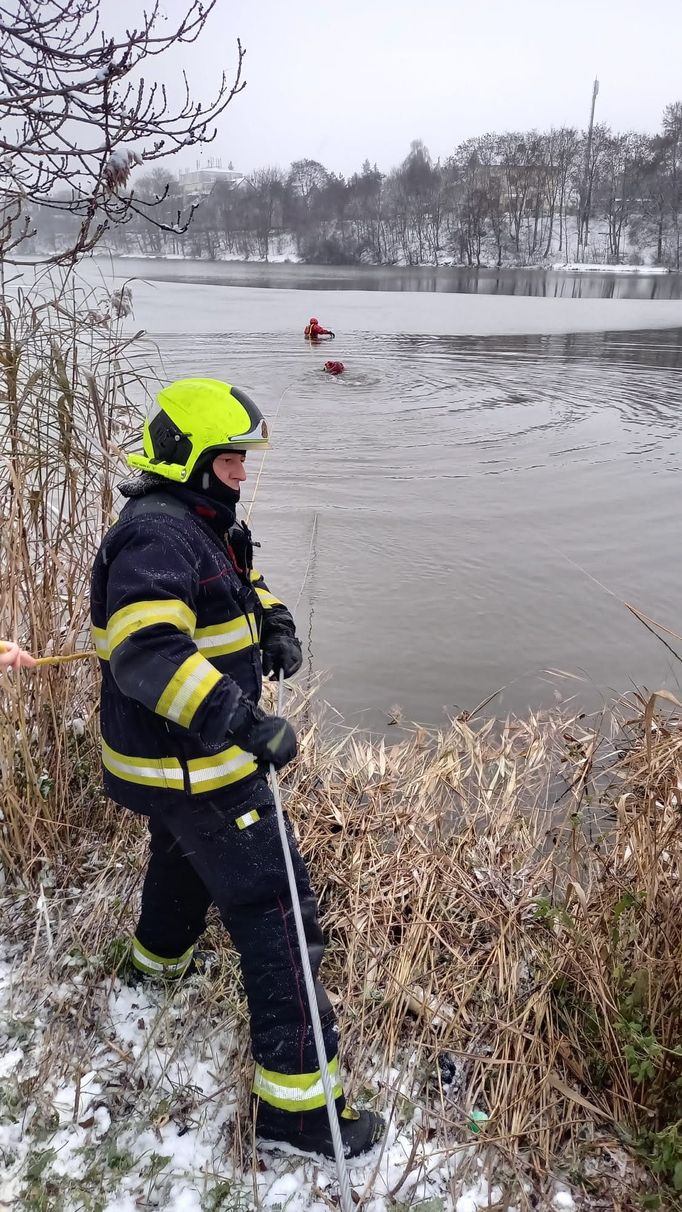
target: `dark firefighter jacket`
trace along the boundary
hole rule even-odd
[[[261,643],[277,632],[295,633],[293,618],[242,554],[249,548],[239,527],[233,527],[226,542],[225,531],[235,515],[210,509],[208,499],[184,489],[152,491],[127,503],[115,525],[105,535],[94,564],[91,589],[92,632],[102,671],[101,725],[105,791],[118,803],[145,815],[179,795],[197,797],[216,792],[236,803],[254,790],[260,777],[254,758],[234,744],[228,727],[242,694],[257,704],[262,690]],[[242,565],[234,552],[237,534],[241,540]]]

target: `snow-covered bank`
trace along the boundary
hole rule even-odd
[[[248,259],[237,253],[233,253],[222,250],[214,257],[198,258],[188,253],[165,252],[161,254],[141,252],[117,252],[113,249],[108,252],[99,252],[92,258],[96,261],[105,259],[109,260],[113,255],[118,260],[171,261],[192,262],[204,265],[227,263],[247,266],[252,265],[264,267],[271,265],[294,264],[302,264],[301,259],[293,249],[288,249],[283,252],[271,252],[267,259],[263,256],[253,256]]]
[[[668,267],[649,264],[613,264],[602,262],[586,263],[582,262],[516,261],[499,265],[495,262],[483,262],[477,267],[444,255],[436,265],[427,261],[419,263],[401,261],[388,265],[377,265],[369,264],[361,266],[351,263],[339,266],[303,262],[293,247],[281,252],[273,252],[268,257],[256,256],[245,258],[239,254],[222,250],[213,257],[196,258],[188,253],[152,253],[132,251],[120,252],[113,250],[98,253],[93,259],[99,260],[115,258],[122,261],[176,261],[205,265],[229,264],[264,267],[271,265],[301,264],[311,268],[334,270],[371,268],[386,272],[406,270],[436,272],[456,269],[470,273],[491,270],[501,273],[527,272],[532,271],[540,273],[549,271],[576,274],[629,275],[660,276],[676,272]]]
[[[552,265],[551,269],[556,272],[613,274],[618,275],[645,275],[649,276],[666,275],[672,272],[668,267],[645,265],[608,265],[596,263],[587,263],[576,262],[572,263],[557,263]]]
[[[239,1043],[239,1007],[211,996],[209,977],[196,978],[174,991],[131,987],[114,977],[93,982],[84,960],[69,955],[59,964],[52,963],[48,938],[35,938],[42,959],[39,969],[15,945],[0,939],[0,1207],[34,1208],[38,1193],[59,1194],[59,1212],[127,1212],[156,1207],[172,1212],[287,1208],[288,1212],[329,1212],[337,1181],[333,1163],[253,1150],[244,1097],[249,1064]],[[351,1183],[367,1212],[410,1207],[429,1212],[473,1212],[499,1202],[503,1189],[488,1177],[491,1161],[470,1142],[445,1144],[436,1138],[413,1094],[414,1072],[408,1057],[400,1069],[368,1076],[390,1108],[391,1120],[385,1141],[361,1164],[349,1166]],[[574,1201],[561,1184],[554,1184],[539,1208],[574,1208]],[[520,1182],[519,1195],[530,1195],[530,1184]],[[17,912],[7,900],[2,908]]]

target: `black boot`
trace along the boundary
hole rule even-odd
[[[256,1119],[256,1136],[264,1142],[285,1143],[300,1152],[318,1154],[330,1158],[334,1157],[333,1143],[326,1109],[298,1114],[281,1111],[260,1101],[258,1105]],[[378,1113],[368,1110],[357,1111],[347,1106],[339,1115],[339,1123],[346,1158],[357,1157],[369,1151],[381,1140],[386,1124]]]

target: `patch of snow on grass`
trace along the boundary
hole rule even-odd
[[[290,1212],[327,1212],[339,1197],[334,1161],[260,1149],[254,1165],[247,1107],[250,1063],[245,1053],[242,1008],[223,1001],[207,977],[195,978],[169,991],[144,985],[129,986],[110,974],[94,977],[92,956],[76,971],[74,956],[65,957],[57,973],[50,957],[36,964],[0,941],[0,1051],[3,1079],[0,1103],[0,1205],[32,1206],[44,1190],[59,1189],[60,1212],[81,1212],[95,1205],[104,1212],[139,1212],[139,1207],[159,1207],[171,1212],[206,1212],[207,1207],[246,1212],[257,1207]],[[367,1084],[380,1090],[379,1105],[400,1110],[391,1115],[385,1141],[365,1157],[349,1163],[349,1179],[366,1212],[387,1212],[399,1205],[437,1212],[473,1212],[502,1200],[503,1190],[486,1177],[477,1139],[466,1132],[464,1111],[459,1133],[444,1141],[418,1094],[422,1082],[414,1056],[392,1069],[367,1074]],[[556,1188],[552,1202],[536,1205],[544,1209],[574,1208]]]
[[[560,1212],[575,1212],[576,1206],[574,1199],[570,1192],[564,1189],[558,1189],[553,1196],[552,1203],[553,1208]]]

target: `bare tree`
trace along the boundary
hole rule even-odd
[[[252,215],[252,226],[257,236],[259,253],[266,263],[269,259],[270,241],[274,231],[282,226],[282,202],[285,182],[283,174],[279,168],[272,166],[257,170],[250,178],[248,183],[251,187],[250,208]]]
[[[448,228],[453,252],[457,259],[471,266],[480,265],[482,244],[485,233],[488,208],[486,186],[491,184],[491,177],[482,166],[480,139],[469,139],[459,146],[448,164],[453,183],[453,206],[448,216]]]
[[[302,159],[292,162],[288,178],[288,202],[289,222],[296,235],[299,252],[305,236],[309,234],[313,225],[313,212],[317,198],[328,182],[328,172],[322,164],[313,159]]]
[[[669,207],[672,220],[673,237],[674,266],[678,271],[681,266],[682,241],[680,217],[682,209],[682,102],[667,105],[663,117],[663,138],[667,162],[669,189]]]
[[[505,180],[510,228],[516,253],[521,253],[520,240],[522,226],[530,211],[536,210],[535,203],[542,174],[541,168],[538,163],[539,151],[539,138],[535,130],[526,134],[518,132],[511,132],[502,136],[498,143],[500,160],[505,170]]]
[[[543,136],[544,146],[544,189],[548,220],[544,257],[549,256],[553,247],[555,223],[558,218],[558,230],[559,238],[557,251],[561,253],[568,242],[565,233],[570,180],[576,169],[579,141],[577,133],[574,129],[564,127],[557,130],[553,129]]]
[[[127,222],[134,214],[145,214],[165,229],[186,230],[193,208],[185,216],[178,212],[172,225],[154,215],[166,192],[148,201],[126,189],[133,165],[157,161],[182,149],[211,141],[215,135],[215,122],[241,88],[244,51],[237,40],[235,72],[230,82],[224,73],[212,98],[206,103],[193,101],[186,77],[180,102],[172,104],[164,84],[157,82],[155,60],[173,47],[194,42],[200,36],[217,0],[189,0],[185,16],[169,29],[159,0],[141,15],[139,27],[111,37],[101,28],[101,0],[0,0],[0,254],[5,261],[34,232],[37,207],[66,211],[78,220],[69,248],[49,259],[71,261],[94,246],[109,225]],[[154,63],[154,79],[150,83],[144,74]]]
[[[309,209],[315,193],[323,189],[327,182],[328,173],[322,164],[317,161],[309,159],[302,159],[292,163],[289,174],[289,183],[294,193],[302,199],[306,209]]]
[[[576,256],[578,260],[584,260],[588,253],[590,226],[593,214],[593,206],[595,195],[599,186],[599,178],[612,137],[610,129],[605,124],[596,124],[589,132],[585,140],[585,159],[582,179],[577,189],[579,199]]]
[[[437,265],[442,216],[441,175],[440,167],[433,165],[428,149],[421,139],[412,140],[409,153],[396,174],[398,191],[402,194],[409,235],[410,260],[415,259],[421,265],[427,258]]]
[[[608,142],[604,154],[598,199],[598,209],[605,217],[608,227],[608,256],[611,263],[618,264],[622,260],[626,244],[626,236],[635,208],[641,210],[646,161],[646,140],[634,132],[614,135]]]
[[[657,136],[651,140],[646,140],[643,155],[641,195],[640,203],[634,224],[638,244],[647,247],[652,241],[655,246],[655,263],[661,266],[664,262],[666,223],[669,211],[669,188],[667,165],[669,151],[665,136]]]
[[[368,258],[380,265],[389,259],[386,238],[386,226],[384,210],[384,177],[375,164],[373,168],[368,160],[364,161],[360,174],[355,174],[348,184],[350,195],[351,216],[357,254],[361,260]]]

